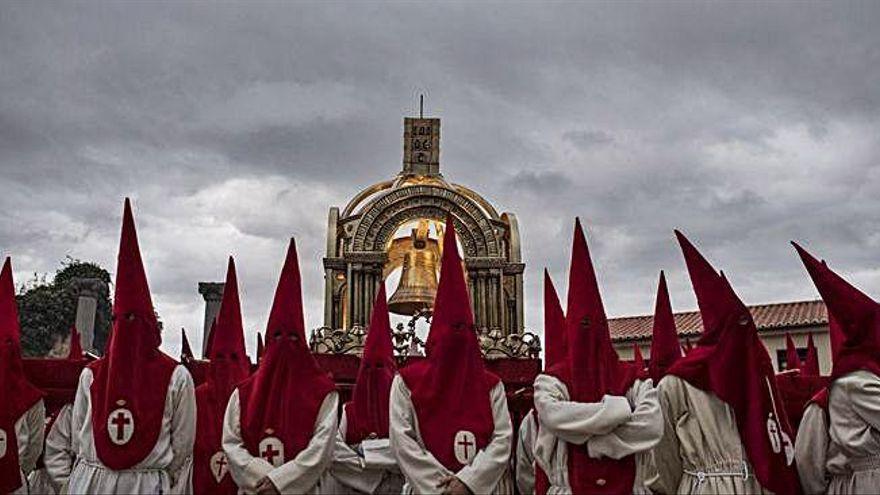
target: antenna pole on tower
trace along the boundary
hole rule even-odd
[[[424,95],[420,93],[419,113],[419,119],[424,118],[423,116],[424,102]]]

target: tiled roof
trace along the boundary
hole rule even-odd
[[[825,305],[821,300],[812,300],[756,305],[748,307],[751,312],[759,331],[821,325],[827,325],[828,321]],[[609,319],[610,330],[613,341],[624,341],[650,338],[652,334],[653,322],[653,315],[645,316],[623,317]],[[702,321],[697,311],[678,313],[674,315],[677,329],[680,336],[696,336],[702,332]]]

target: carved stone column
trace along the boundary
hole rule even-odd
[[[80,334],[81,345],[84,350],[89,351],[94,351],[95,334],[94,336],[97,306],[97,300],[101,293],[109,290],[107,284],[102,280],[95,278],[74,278],[73,283],[77,296],[77,307],[75,321],[76,327]]]
[[[198,286],[198,290],[205,300],[205,314],[202,345],[202,354],[204,357],[207,351],[206,347],[209,339],[212,324],[218,313],[224,289],[225,283],[219,282],[199,282]]]

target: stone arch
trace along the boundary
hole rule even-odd
[[[376,252],[383,251],[399,226],[408,221],[420,218],[428,218],[443,221],[447,212],[451,213],[466,257],[502,257],[500,242],[490,219],[473,200],[449,188],[427,185],[416,185],[393,190],[379,197],[364,207],[363,213],[352,237],[351,252]]]

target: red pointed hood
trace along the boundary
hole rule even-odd
[[[807,356],[801,367],[801,374],[804,376],[820,376],[818,354],[817,348],[814,343],[812,334],[808,334],[807,351]]]
[[[455,473],[470,461],[457,456],[454,445],[458,431],[468,431],[473,433],[477,449],[486,447],[494,430],[494,420],[490,400],[490,390],[499,383],[499,378],[485,369],[475,329],[469,296],[456,241],[456,230],[451,215],[446,220],[439,285],[437,291],[430,330],[426,345],[427,359],[412,364],[401,370],[401,377],[411,392],[411,398],[417,416],[420,432],[426,448],[441,463]]]
[[[566,385],[572,401],[588,403],[599,402],[605,394],[624,395],[642,373],[634,365],[622,362],[613,348],[608,324],[597,281],[584,234],[578,218],[575,223],[569,277],[567,306],[565,320],[568,351],[566,358],[545,373],[558,379]],[[605,493],[630,492],[635,476],[635,463],[633,455],[618,460],[590,458],[585,448],[569,446],[568,472],[570,485],[574,493],[596,492],[595,479],[600,478],[610,481],[605,487]]]
[[[0,276],[0,380],[4,393],[3,406],[0,410],[0,429],[8,433],[6,440],[6,455],[0,458],[0,493],[10,493],[21,486],[20,469],[17,440],[15,433],[15,424],[21,416],[42,398],[43,393],[27,381],[24,374],[21,355],[19,319],[10,258],[6,258]]]
[[[680,231],[676,230],[675,233],[681,247],[695,294],[703,323],[703,334],[697,342],[697,346],[716,343],[719,335],[721,320],[723,316],[723,309],[726,305],[725,294],[720,280],[720,276],[704,257]]]
[[[654,315],[649,373],[656,386],[667,371],[682,355],[682,349],[679,341],[664,273],[661,270]]]
[[[70,342],[68,357],[67,360],[81,360],[85,358],[81,342],[81,337],[75,325],[71,327]]]
[[[697,347],[674,364],[667,374],[677,376],[699,389],[712,393],[729,406],[733,411],[744,450],[758,480],[764,488],[779,494],[800,492],[799,480],[794,465],[793,434],[777,389],[775,375],[769,355],[759,337],[751,314],[730,286],[723,274],[718,274],[683,235],[677,232],[698,300],[703,318],[707,328]]]
[[[786,366],[788,370],[798,369],[798,371],[801,367],[800,359],[797,350],[796,346],[790,334],[786,332]]]
[[[241,410],[241,429],[244,443],[253,456],[259,455],[259,443],[267,437],[276,437],[284,444],[284,461],[292,460],[307,445],[313,434],[314,425],[321,405],[328,394],[335,389],[335,385],[326,372],[321,370],[310,351],[306,339],[303,313],[300,275],[295,242],[292,238],[276,291],[266,330],[267,342],[264,358],[256,372],[239,386]]]
[[[193,361],[194,355],[185,330],[184,328],[181,328],[181,362]]]
[[[352,446],[367,438],[388,438],[389,416],[389,402],[391,386],[396,370],[391,329],[384,282],[380,282],[379,289],[373,307],[371,320],[368,330],[360,366],[352,395],[352,400],[345,406],[346,420],[346,442]]]
[[[130,202],[126,198],[118,257],[113,308],[113,322],[112,335],[105,356],[91,364],[93,380],[90,388],[93,432],[97,454],[100,461],[111,469],[121,470],[130,468],[143,460],[154,448],[162,425],[164,406],[170,379],[178,363],[158,350],[161,338],[140,253]],[[110,428],[110,421],[125,419],[125,425]],[[127,429],[132,432],[127,441],[124,433]]]
[[[257,332],[257,350],[256,348],[257,364],[259,365],[263,358],[265,351],[264,341],[261,333]]]
[[[835,357],[831,377],[832,381],[848,373],[859,370],[868,370],[880,376],[880,305],[827,267],[796,243],[792,243],[798,252],[808,272],[826,305],[829,313],[833,315],[844,335],[844,341]]]
[[[197,423],[193,470],[193,487],[195,493],[236,493],[236,487],[228,473],[218,483],[211,463],[214,455],[221,451],[222,423],[229,398],[235,387],[249,376],[250,365],[246,354],[236,272],[233,258],[229,257],[226,279],[222,300],[218,314],[212,324],[207,353],[209,360],[206,381],[196,389],[197,411]]]
[[[607,393],[621,395],[632,386],[636,371],[632,366],[621,362],[611,342],[610,332],[593,265],[579,218],[575,224],[569,279],[566,319],[566,338],[568,346],[568,358],[563,366],[567,370],[558,377],[568,383],[573,400],[581,402],[597,402]]]
[[[544,323],[545,353],[545,369],[549,369],[566,358],[567,354],[567,348],[565,330],[565,316],[558,295],[548,271],[544,269]]]
[[[637,370],[642,370],[646,369],[645,361],[640,348],[638,344],[633,344],[633,364]]]

